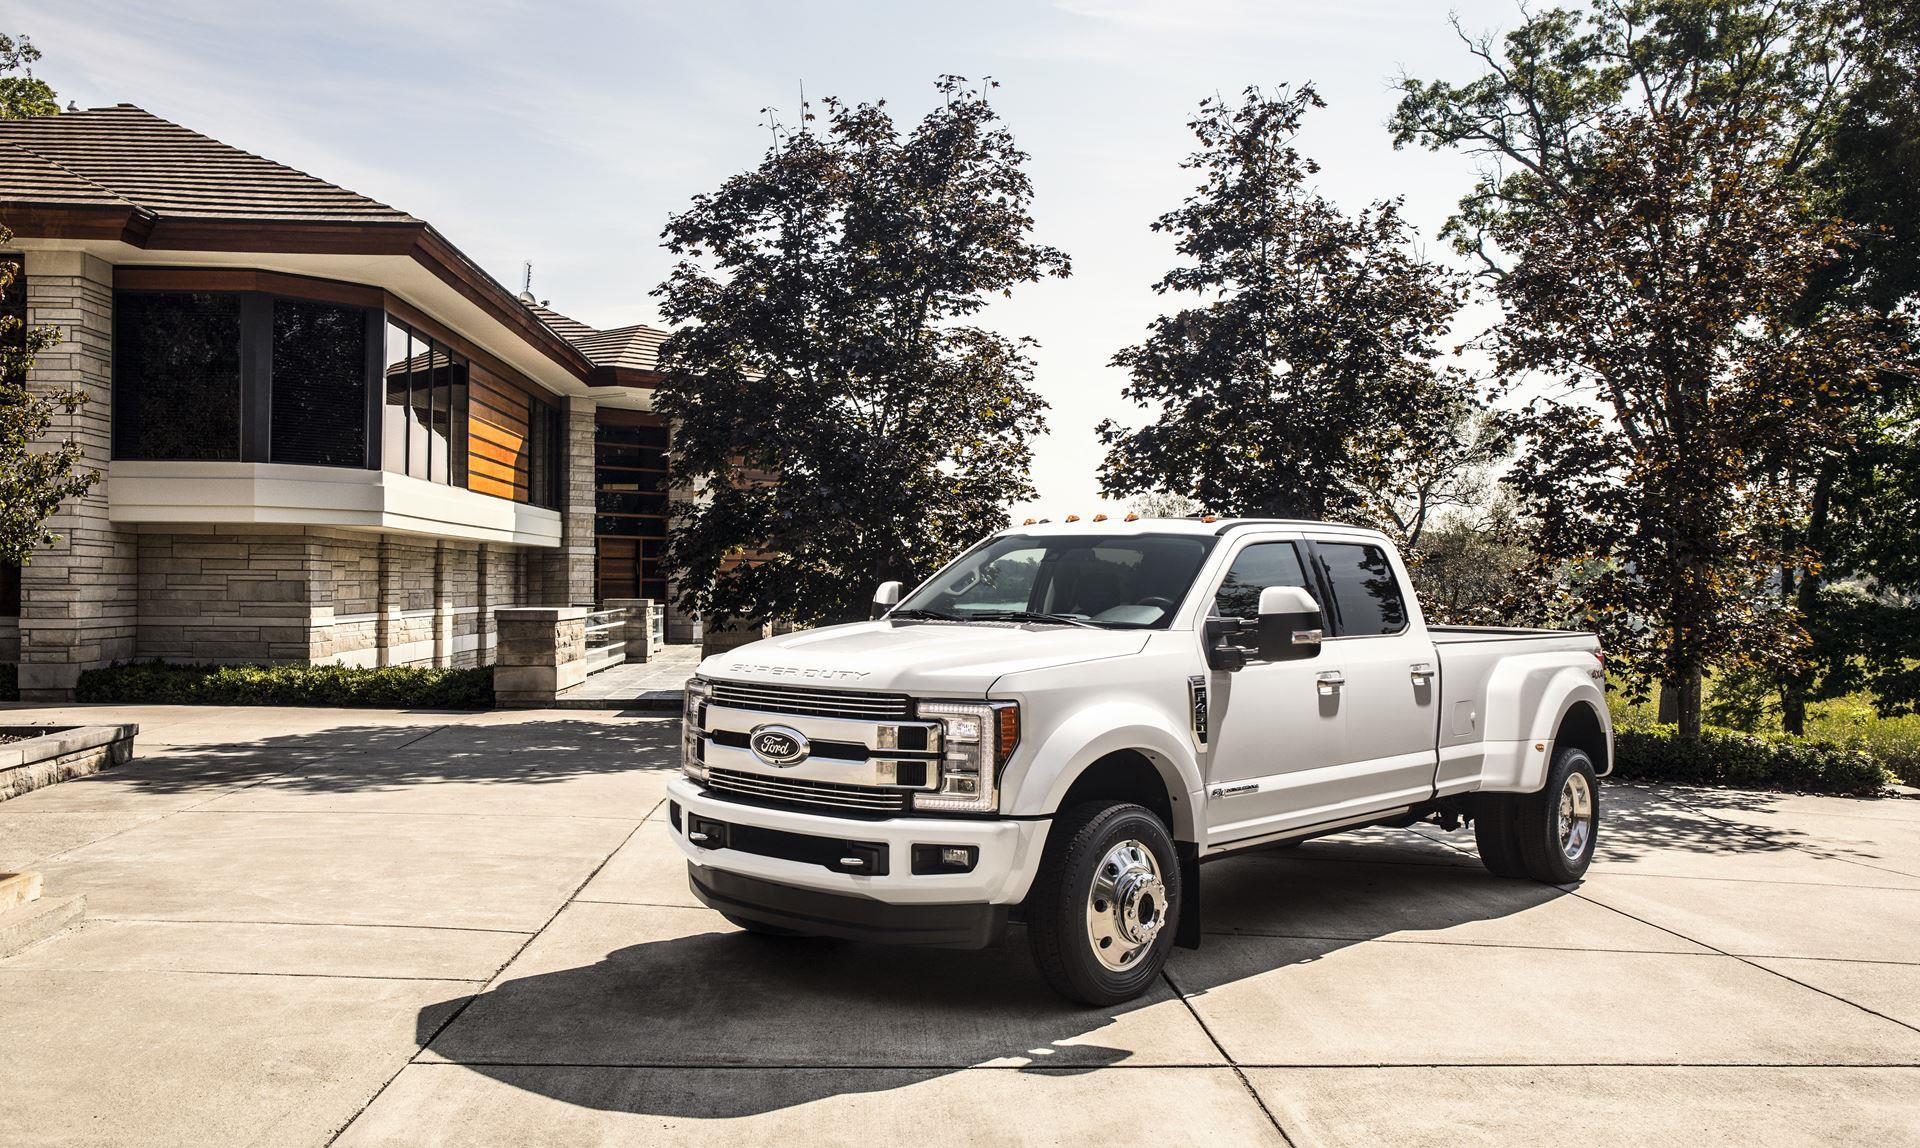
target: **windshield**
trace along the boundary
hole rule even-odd
[[[971,620],[1007,619],[1009,615],[1046,615],[1065,622],[1113,628],[1165,628],[1189,590],[1214,540],[1210,536],[1131,535],[999,536],[963,556],[902,602],[894,613]]]

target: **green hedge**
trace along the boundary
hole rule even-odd
[[[450,669],[423,667],[362,668],[337,665],[185,665],[152,662],[127,664],[82,672],[75,692],[79,701],[136,704],[276,705],[399,708],[484,709],[493,706],[492,669]]]
[[[1681,739],[1672,724],[1615,728],[1615,776],[1621,778],[1863,796],[1875,795],[1895,780],[1883,763],[1864,746],[1712,728],[1703,730],[1698,740]]]

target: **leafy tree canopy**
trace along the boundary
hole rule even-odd
[[[80,496],[98,480],[98,473],[79,470],[80,450],[71,438],[49,445],[48,435],[63,417],[70,417],[87,400],[84,392],[73,389],[28,388],[27,378],[35,356],[59,342],[56,328],[28,327],[18,259],[0,258],[0,564],[25,565],[34,549],[52,544],[58,538],[45,524],[63,500]],[[25,35],[15,39],[0,34],[0,119],[55,114],[59,110],[53,89],[30,73],[30,65],[41,57]],[[10,242],[13,234],[0,224],[0,249]]]
[[[1217,513],[1374,519],[1382,503],[1421,485],[1394,486],[1405,462],[1421,457],[1424,446],[1452,439],[1460,415],[1473,402],[1470,382],[1438,365],[1438,342],[1462,299],[1462,279],[1418,257],[1398,201],[1380,201],[1350,215],[1308,186],[1318,167],[1293,144],[1305,112],[1324,105],[1310,84],[1266,93],[1250,87],[1237,104],[1207,99],[1189,124],[1200,145],[1182,164],[1201,178],[1193,194],[1152,226],[1173,236],[1183,262],[1155,284],[1156,291],[1193,300],[1191,305],[1152,321],[1146,341],[1117,353],[1112,362],[1130,373],[1125,396],[1158,414],[1148,425],[1130,430],[1109,419],[1098,430],[1108,452],[1100,477],[1112,498],[1158,491],[1187,498]]]
[[[45,82],[32,74],[31,65],[42,57],[27,36],[11,37],[0,33],[0,118],[24,118],[57,114],[60,110],[54,90]]]
[[[988,101],[988,90],[951,75],[938,81],[941,104],[904,132],[883,103],[824,102],[824,125],[805,112],[798,130],[780,131],[763,160],[671,218],[662,237],[679,262],[656,293],[676,330],[661,350],[669,374],[655,401],[675,423],[673,480],[702,494],[680,517],[667,552],[685,604],[709,618],[831,620],[863,617],[875,582],[926,577],[960,547],[1006,524],[1006,506],[1033,493],[1028,474],[1032,439],[1043,429],[1044,402],[1033,389],[1029,340],[1007,338],[965,321],[1016,285],[1070,272],[1065,254],[1033,241],[1026,159]]]
[[[1498,291],[1506,313],[1496,341],[1500,370],[1509,377],[1536,374],[1562,380],[1567,391],[1538,399],[1512,420],[1526,447],[1508,481],[1522,498],[1542,561],[1588,568],[1583,591],[1617,651],[1638,657],[1629,664],[1682,687],[1680,724],[1697,728],[1700,676],[1719,659],[1777,659],[1794,651],[1798,631],[1766,587],[1774,571],[1806,561],[1789,552],[1781,524],[1798,511],[1794,487],[1773,480],[1779,460],[1804,457],[1846,434],[1849,413],[1910,357],[1900,317],[1835,305],[1807,317],[1798,312],[1812,276],[1846,246],[1844,229],[1815,219],[1779,168],[1765,125],[1729,120],[1686,105],[1667,113],[1608,113],[1590,143],[1588,176],[1551,211],[1511,214],[1497,220],[1490,234],[1515,258]]]

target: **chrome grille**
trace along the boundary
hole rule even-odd
[[[873,812],[903,812],[907,809],[908,794],[890,789],[797,779],[775,778],[719,768],[708,768],[707,783],[713,789],[774,801]]]
[[[830,690],[781,685],[750,684],[715,680],[711,682],[712,692],[711,703],[734,708],[806,716],[864,719],[903,719],[910,716],[910,703],[907,696],[867,692]]]

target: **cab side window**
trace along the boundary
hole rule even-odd
[[[1290,542],[1264,542],[1249,545],[1236,556],[1216,595],[1213,613],[1217,617],[1251,620],[1258,617],[1260,591],[1271,586],[1303,587],[1317,598],[1317,594],[1309,582],[1296,547]]]
[[[1378,546],[1355,543],[1318,542],[1315,548],[1328,576],[1341,636],[1392,635],[1406,628],[1408,617],[1403,596],[1385,551]]]

